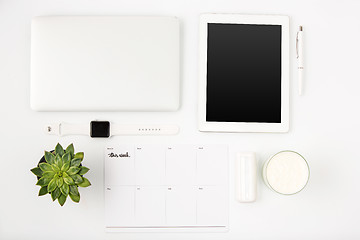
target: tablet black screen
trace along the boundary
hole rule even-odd
[[[207,88],[206,121],[213,122],[248,122],[271,123],[281,123],[281,25],[230,24],[208,23],[207,74]]]

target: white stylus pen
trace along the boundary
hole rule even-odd
[[[302,95],[303,89],[303,73],[304,69],[303,48],[303,27],[301,26],[299,26],[299,30],[297,33],[296,43],[296,47],[298,63],[298,72],[299,90],[299,95]]]

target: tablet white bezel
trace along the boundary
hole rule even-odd
[[[259,15],[222,14],[202,14],[200,17],[200,24],[199,29],[200,33],[199,46],[199,101],[198,111],[199,113],[199,131],[225,132],[287,132],[289,129],[289,16]],[[282,25],[281,60],[282,58],[281,67],[281,123],[270,123],[236,122],[206,122],[206,108],[207,68],[207,49],[208,23],[252,24],[271,25]]]

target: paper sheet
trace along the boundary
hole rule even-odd
[[[207,145],[203,146],[189,145],[176,145],[170,146],[154,145],[122,146],[105,148],[105,202],[106,230],[111,231],[148,231],[156,229],[156,231],[184,231],[188,232],[199,231],[222,231],[227,230],[228,224],[228,148],[224,145]]]

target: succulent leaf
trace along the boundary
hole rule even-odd
[[[71,177],[67,176],[68,177],[62,177],[64,178],[64,182],[69,185],[74,185],[75,183]]]
[[[61,166],[61,171],[66,172],[68,169],[69,171],[70,165],[70,163],[64,163],[62,167]]]
[[[72,201],[78,203],[80,200],[80,195],[74,195],[70,193],[69,195]]]
[[[61,192],[59,188],[56,188],[52,193],[51,191],[51,196],[53,201],[55,201],[61,194]]]
[[[54,178],[54,177],[56,173],[53,171],[48,171],[43,173],[43,177],[51,179]]]
[[[75,185],[70,185],[69,188],[70,192],[68,193],[74,195],[79,195],[78,187]]]
[[[56,182],[58,187],[59,187],[59,188],[63,185],[64,181],[62,177],[59,177]]]
[[[80,161],[82,161],[84,157],[84,153],[83,152],[79,152],[75,154],[74,157],[74,158],[78,158],[82,160]]]
[[[63,162],[61,157],[58,153],[55,158],[55,163],[58,167],[58,168],[62,169],[61,168],[63,164]]]
[[[63,164],[68,163],[70,163],[71,157],[71,153],[66,153],[62,156],[62,160]]]
[[[64,153],[64,150],[62,146],[58,143],[55,148],[55,153],[60,155],[60,157],[62,157]]]
[[[86,167],[82,166],[81,165],[81,169],[79,173],[77,174],[82,175],[83,175],[87,173],[90,169]]]
[[[66,196],[62,194],[58,197],[58,201],[61,206],[63,206],[66,201]]]
[[[69,185],[67,185],[66,183],[62,185],[60,189],[62,194],[66,196],[69,194]]]
[[[53,170],[53,171],[58,172],[60,171],[60,169],[56,164],[52,164],[51,166]]]
[[[36,185],[43,186],[47,186],[51,180],[52,179],[41,177],[36,184]]]
[[[79,174],[79,175],[83,175],[89,171],[90,169],[86,167],[82,166],[81,167]]]
[[[44,172],[49,171],[53,171],[53,170],[50,164],[46,163],[40,163],[39,165],[40,169]]]
[[[78,184],[78,186],[83,187],[87,187],[91,185],[90,181],[88,179],[83,177],[83,182]]]
[[[66,171],[67,174],[71,176],[72,175],[74,175],[80,171],[80,168],[73,166],[71,167],[70,167],[68,171]]]
[[[42,171],[39,167],[36,167],[30,170],[33,174],[34,174],[39,177],[42,177],[43,172]]]
[[[62,173],[62,174],[64,178],[67,177],[69,177],[69,175],[65,172]]]
[[[56,180],[54,177],[49,183],[47,188],[48,192],[51,192],[55,190],[57,186],[56,181]]]
[[[71,162],[71,166],[78,167],[80,166],[82,160],[78,158],[74,158],[76,159],[72,159]]]
[[[48,193],[47,190],[47,186],[42,186],[39,191],[39,192],[38,196],[42,196]]]
[[[74,147],[72,142],[66,149],[65,151],[66,153],[70,153],[71,159],[74,155]]]
[[[83,182],[83,178],[78,174],[74,174],[76,175],[69,176],[74,180],[75,184],[78,184]]]
[[[45,151],[44,158],[45,156],[45,161],[50,164],[53,164],[55,160],[55,157],[51,152]]]

